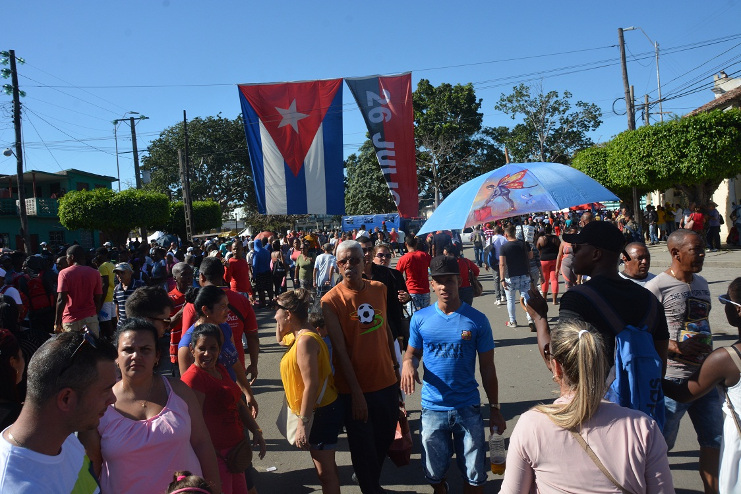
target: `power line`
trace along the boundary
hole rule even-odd
[[[19,75],[22,77],[37,83],[40,86],[28,86],[31,87],[47,87],[73,98],[105,111],[118,115],[119,112],[109,109],[103,107],[79,97],[73,95],[65,92],[55,87],[49,86],[38,81],[26,75]]]
[[[55,161],[58,167],[63,171],[62,167],[47,145],[46,144],[41,136],[32,120],[33,119],[28,118],[27,114],[26,119],[26,120],[32,127],[41,141],[44,145],[54,161]],[[25,144],[25,139],[24,142]]]
[[[110,155],[115,156],[115,154],[95,147],[83,141],[78,139],[71,135],[67,133],[58,127],[44,119],[27,107],[24,109],[34,115],[41,120],[58,131],[76,141],[84,145],[97,151],[105,153]]]

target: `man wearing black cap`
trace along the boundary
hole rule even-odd
[[[654,346],[666,369],[669,335],[666,319],[662,305],[656,300],[651,303],[651,298],[657,299],[651,292],[631,281],[620,277],[618,270],[618,259],[624,248],[624,237],[614,225],[605,221],[594,221],[587,224],[579,234],[563,234],[563,240],[572,244],[574,253],[573,268],[576,274],[587,275],[591,278],[585,284],[600,296],[626,324],[641,328],[652,306],[657,307],[656,315],[651,319],[655,322],[647,329],[653,336]],[[563,295],[560,303],[559,320],[578,319],[591,323],[603,337],[608,361],[614,361],[615,335],[623,328],[613,328],[606,317],[581,290],[571,289]],[[550,368],[548,349],[550,338],[547,320],[547,305],[536,289],[531,289],[528,310],[534,318],[538,334],[538,343],[546,365]]]
[[[424,469],[426,478],[432,485],[435,493],[447,493],[448,489],[445,477],[451,457],[455,453],[467,482],[463,492],[483,492],[483,485],[487,480],[484,425],[479,406],[480,398],[475,373],[475,362],[478,355],[482,383],[490,404],[490,429],[497,428],[501,435],[507,425],[501,414],[498,399],[498,383],[494,361],[494,344],[491,327],[485,315],[459,299],[460,271],[455,257],[437,256],[431,260],[432,287],[438,298],[437,303],[414,313],[410,325],[410,337],[403,363],[401,382],[402,391],[412,394],[415,389],[415,382],[420,382],[414,359],[424,358],[424,379],[421,402],[423,408],[421,437],[425,455]]]

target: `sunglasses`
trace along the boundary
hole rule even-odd
[[[283,311],[287,311],[290,310],[276,302],[275,305],[275,307],[276,311],[280,309],[285,310]]]
[[[368,247],[363,247],[362,250],[364,254],[370,253],[369,252],[373,249]]]
[[[87,327],[83,327],[83,331],[82,332],[83,338],[80,344],[76,348],[70,357],[68,363],[63,367],[59,373],[59,377],[65,372],[72,366],[77,355],[85,343],[89,344],[93,348],[97,348],[97,343],[93,334],[89,331]]]
[[[342,260],[337,260],[337,264],[343,266],[347,264],[349,261],[349,264],[354,266],[359,264],[362,260],[361,258],[355,257],[350,257],[350,258]]]
[[[741,308],[741,304],[730,300],[730,297],[726,294],[724,295],[720,295],[718,298],[719,302],[724,305],[729,303],[735,305]]]
[[[381,253],[377,253],[375,256],[375,257],[380,258],[389,258],[392,256],[389,254]]]
[[[147,319],[149,319],[153,321],[158,321],[168,324],[172,323],[170,318],[161,318],[151,317],[147,317]]]

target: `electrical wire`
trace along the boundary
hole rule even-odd
[[[25,120],[30,124],[36,133],[38,137],[44,145],[54,161],[55,161],[60,170],[63,171],[63,169],[59,162],[46,144],[41,136],[32,120],[26,114],[26,116]],[[24,140],[24,146],[25,144],[25,138]],[[24,149],[24,153],[25,155],[25,151]]]
[[[103,153],[115,156],[115,154],[101,149],[91,145],[67,133],[61,129],[38,115],[30,109],[26,107],[26,111],[27,111],[34,115],[39,119],[63,134],[80,143],[90,148]]]

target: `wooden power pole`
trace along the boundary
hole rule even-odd
[[[28,223],[25,192],[25,185],[24,180],[22,140],[21,127],[21,111],[20,96],[15,51],[9,49],[9,58],[11,74],[12,91],[13,99],[13,117],[15,133],[15,153],[17,160],[17,179],[20,223],[21,237],[23,238],[24,250],[27,254],[31,254],[30,237]]]
[[[190,191],[189,157],[187,119],[186,110],[183,110],[183,121],[185,148],[184,155],[181,160],[179,151],[179,161],[181,164],[181,180],[183,192],[183,198],[186,227],[186,236],[188,241],[192,241],[192,237],[194,233],[192,202]]]
[[[633,97],[628,78],[626,56],[625,51],[624,32],[623,28],[618,28],[619,45],[620,51],[622,74],[626,104],[626,113],[628,121],[628,130],[635,130],[635,117]],[[632,189],[633,201],[633,213],[635,218],[639,214],[640,208],[637,187],[633,186]],[[640,220],[638,223],[640,228]]]

